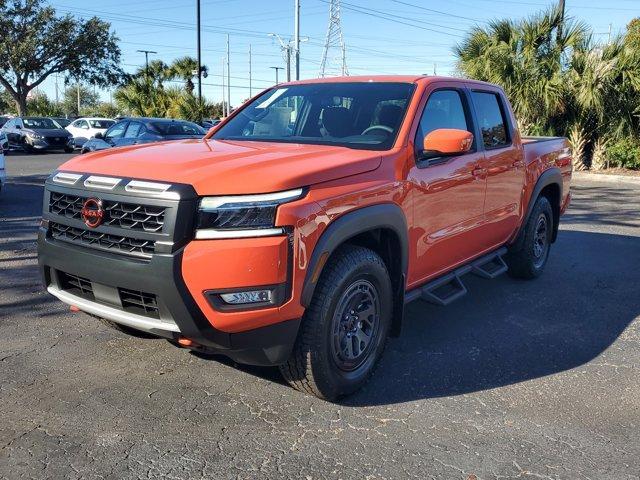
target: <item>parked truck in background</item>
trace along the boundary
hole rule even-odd
[[[252,99],[200,139],[123,147],[78,157],[67,162],[46,181],[43,219],[39,234],[39,262],[47,290],[76,310],[84,311],[125,332],[159,335],[184,348],[227,355],[240,363],[279,366],[286,380],[299,390],[331,400],[358,390],[369,377],[389,335],[399,335],[405,303],[419,298],[443,306],[467,293],[462,279],[469,272],[489,279],[507,271],[516,278],[534,278],[542,273],[558,231],[559,218],[570,202],[571,153],[564,138],[521,138],[509,103],[500,87],[476,81],[435,77],[386,76],[321,79],[277,85]]]

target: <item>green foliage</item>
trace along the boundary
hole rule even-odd
[[[632,169],[640,169],[640,141],[629,138],[623,138],[613,143],[608,147],[606,149],[606,155],[610,166]]]
[[[524,133],[571,136],[581,147],[583,164],[588,165],[590,160],[587,155],[594,151],[594,146],[601,137],[605,140],[640,136],[640,48],[634,47],[640,28],[640,22],[632,22],[626,35],[606,45],[594,44],[591,31],[585,24],[568,19],[563,20],[559,7],[553,7],[528,19],[518,22],[507,20],[494,20],[486,27],[475,27],[455,49],[460,73],[465,76],[501,85],[510,99]]]
[[[49,76],[56,73],[63,73],[76,80],[83,80],[99,86],[113,85],[121,79],[120,52],[115,35],[110,30],[110,24],[95,17],[86,20],[75,18],[71,15],[57,16],[55,9],[43,0],[0,0],[0,81],[0,85],[10,93],[20,114],[25,114],[28,93],[38,86]]]
[[[61,103],[61,107],[67,116],[93,116],[99,103],[99,96],[93,89],[81,84],[79,85],[75,84],[66,88],[63,93]],[[78,90],[80,90],[80,109],[78,112]]]
[[[197,61],[190,57],[183,57],[176,60],[170,65],[158,60],[149,63],[149,69],[142,67],[133,74],[129,76],[122,86],[115,92],[114,97],[119,109],[127,114],[151,117],[179,118],[195,121],[205,118],[216,117],[222,115],[222,105],[209,102],[203,98],[201,103],[194,94],[193,71],[197,71]],[[184,87],[177,87],[176,83],[183,83]]]
[[[94,111],[94,115],[99,117],[112,118],[119,116],[120,112],[117,106],[111,103],[105,102],[100,102],[96,107]]]
[[[50,117],[65,117],[64,113],[61,107],[54,102],[51,101],[44,93],[40,92],[27,100],[27,111],[28,115]]]

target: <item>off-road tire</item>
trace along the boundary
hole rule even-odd
[[[553,212],[551,205],[546,197],[538,197],[525,226],[523,241],[519,244],[517,249],[510,248],[505,259],[509,269],[508,271],[509,275],[515,278],[528,279],[536,278],[542,274],[546,265],[550,251],[554,225]],[[536,256],[536,238],[540,237],[538,230],[542,221],[543,216],[546,227],[545,232],[545,247],[542,255]]]
[[[385,263],[373,250],[358,246],[346,245],[341,247],[331,256],[324,269],[316,286],[310,306],[305,311],[293,351],[287,363],[280,366],[281,373],[288,383],[298,390],[332,402],[361,388],[369,378],[384,349],[393,311],[392,286]],[[343,370],[336,359],[336,325],[342,325],[342,317],[337,310],[343,308],[345,296],[354,290],[354,285],[373,285],[372,291],[378,296],[377,315],[372,316],[377,327],[371,330],[372,334],[367,348],[357,347],[362,353],[361,364],[354,365],[351,371]],[[359,336],[355,341],[360,344]]]

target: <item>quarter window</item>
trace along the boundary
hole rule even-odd
[[[488,92],[483,92],[473,91],[472,96],[473,102],[475,109],[478,123],[481,130],[483,141],[485,148],[498,148],[509,144],[510,140],[503,108],[500,100],[496,94]]]

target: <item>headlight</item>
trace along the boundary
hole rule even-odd
[[[29,138],[35,140],[43,139],[45,137],[41,135],[36,133],[29,132],[25,135]]]
[[[209,197],[204,197],[200,201],[196,239],[231,238],[238,238],[279,235],[283,233],[283,229],[275,227],[275,219],[277,207],[282,204],[301,198],[305,192],[304,188],[267,194]]]

